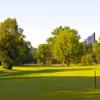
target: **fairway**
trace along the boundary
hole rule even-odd
[[[14,67],[12,71],[5,70],[0,67],[0,100],[75,100],[99,100],[100,96],[100,71],[99,66],[100,65],[96,66],[97,72],[97,88],[95,91],[94,86],[94,66],[74,66],[70,67],[58,66],[49,66],[31,65],[24,65],[26,66],[22,66]]]

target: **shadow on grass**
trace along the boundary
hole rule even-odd
[[[42,76],[44,77],[16,77],[4,78],[0,79],[1,80],[9,81],[9,83],[11,79],[14,83],[14,81],[12,80],[16,80],[24,82],[22,81],[26,82],[24,81],[28,82],[29,79],[29,81],[38,82],[38,86],[42,85],[45,86],[49,86],[50,84],[50,87],[47,87],[50,89],[51,86],[56,88],[56,87],[60,89],[61,88],[62,89],[63,87],[63,90],[75,89],[75,90],[79,89],[77,90],[83,89],[84,91],[84,89],[88,90],[89,89],[93,89],[94,87],[94,77],[76,77],[72,76],[68,77],[60,77],[52,76],[54,77],[50,76],[51,77],[47,76]],[[99,86],[100,86],[99,82],[100,84],[100,77],[97,77],[97,88],[100,88]],[[36,86],[36,83],[32,83],[35,84]]]
[[[66,73],[69,71],[79,71],[90,70],[94,70],[90,68],[86,69],[84,68],[80,69],[82,68],[74,69],[58,69],[54,68],[56,69],[52,68],[54,69],[50,69],[36,70],[28,70],[24,71],[14,70],[12,70],[16,72],[8,72],[6,75],[6,71],[4,75],[3,73],[2,75],[3,71],[0,75],[1,77],[6,76],[18,76],[22,75],[35,74],[49,73],[52,73],[59,72],[66,71]]]
[[[79,99],[86,100],[99,100],[100,96],[100,77],[97,77],[97,88],[95,91],[94,86],[94,77],[36,77],[28,78],[26,77],[22,78],[24,77],[17,78],[19,77],[16,77],[12,78],[0,79],[0,96],[2,99],[3,100],[17,100],[21,97],[22,100],[33,100],[33,97],[36,100],[75,100],[81,100]]]
[[[20,66],[25,67],[42,67],[40,66],[47,67],[66,67],[70,68],[66,65],[68,64],[25,64]],[[71,66],[70,65],[70,67],[71,67]]]
[[[18,76],[22,75],[35,74],[47,73],[51,73],[58,72],[65,71],[65,69],[44,69],[46,70],[41,70],[29,71],[25,71],[13,70],[17,72],[7,73],[9,74],[4,74],[2,75],[1,73],[1,76],[15,76],[20,75]]]
[[[88,66],[92,67],[96,65],[70,65],[70,67],[67,66],[67,64],[25,64],[20,66],[25,67],[43,67],[41,66],[46,67],[66,67],[67,68],[79,66],[77,67],[88,67]],[[98,66],[99,66],[99,65],[98,64]]]
[[[25,67],[42,67],[40,66],[47,67],[51,67],[51,65],[41,64],[25,64],[20,66]]]

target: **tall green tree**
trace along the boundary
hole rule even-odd
[[[76,54],[78,54],[79,39],[78,32],[76,30],[72,29],[71,29],[68,27],[61,27],[61,26],[57,28],[52,32],[53,35],[54,36],[48,39],[49,43],[51,42],[52,46],[52,49],[54,57],[59,61],[65,63],[67,63],[68,67],[69,66],[71,62],[75,59],[76,59]]]
[[[11,69],[14,64],[22,59],[23,59],[24,53],[24,37],[23,33],[22,35],[23,31],[20,27],[19,29],[16,19],[7,18],[4,22],[0,23],[0,58],[2,61],[3,66],[4,66],[9,69]]]

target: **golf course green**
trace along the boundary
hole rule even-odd
[[[69,67],[63,66],[52,66],[34,65],[25,65],[23,66],[16,66],[11,70],[7,70],[0,67],[0,100],[99,100],[100,96],[100,65],[92,66],[73,66]],[[96,76],[97,74],[96,81],[96,88],[95,90],[94,77],[94,67],[96,67]]]

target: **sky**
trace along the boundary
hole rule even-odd
[[[62,26],[71,26],[69,27],[73,29],[73,28],[77,30],[80,35],[82,40],[83,40],[93,33],[95,32],[96,33],[96,37],[97,39],[99,35],[100,37],[100,0],[0,0],[0,22],[3,22],[7,17],[16,18],[18,23],[19,27],[23,28],[24,30],[23,34],[26,36],[26,40],[31,42],[33,47],[38,47],[39,44],[44,43],[45,43],[47,39],[51,36],[52,36],[51,32],[57,27]]]

